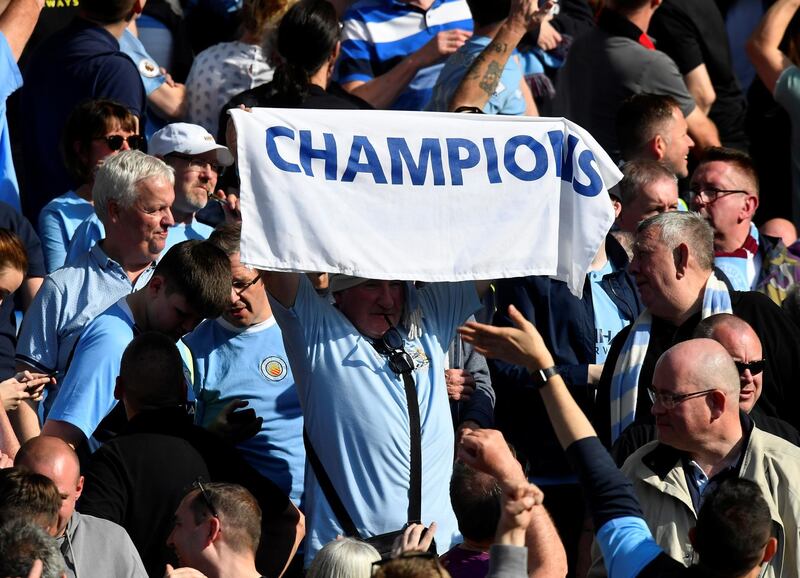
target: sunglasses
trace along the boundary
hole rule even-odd
[[[734,361],[737,369],[740,375],[744,373],[748,369],[753,376],[760,374],[764,370],[765,366],[765,358],[758,360],[754,360],[746,363],[741,361]]]
[[[211,513],[214,518],[219,518],[219,514],[212,501],[203,484],[202,477],[198,477],[194,483],[192,487],[199,490],[201,496],[206,506]]]
[[[117,151],[121,149],[124,142],[127,142],[131,150],[141,150],[143,147],[145,139],[140,135],[131,135],[127,137],[119,135],[111,135],[109,136],[98,137],[92,140],[104,140],[111,151]]]
[[[386,317],[387,324],[391,327],[384,333],[382,337],[374,342],[374,346],[377,351],[387,357],[390,369],[396,374],[400,375],[413,372],[415,368],[415,364],[411,356],[405,351],[403,338],[397,328],[392,325],[390,320]]]

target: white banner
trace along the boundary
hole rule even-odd
[[[622,176],[605,152],[587,132],[565,119],[558,119],[416,112],[283,109],[255,109],[251,112],[231,110],[236,127],[243,221],[241,261],[265,270],[332,272],[377,279],[453,281],[547,275],[566,281],[574,293],[580,294],[587,269],[614,219],[607,192]]]

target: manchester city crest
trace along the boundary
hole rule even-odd
[[[271,381],[281,381],[287,374],[287,363],[281,357],[275,356],[270,356],[261,361],[260,370],[264,377]]]

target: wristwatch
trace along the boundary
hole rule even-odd
[[[550,366],[552,367],[536,370],[538,371],[528,371],[533,379],[533,385],[538,389],[545,385],[548,380],[552,377],[560,374],[556,366]]]

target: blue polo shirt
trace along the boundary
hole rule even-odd
[[[402,528],[407,521],[410,462],[410,439],[406,395],[402,380],[391,371],[385,358],[377,353],[374,347],[326,297],[317,295],[308,279],[302,274],[294,306],[288,310],[272,300],[273,312],[282,330],[310,440],[332,483],[359,532],[368,537]],[[453,461],[454,435],[447,391],[444,381],[446,356],[457,327],[481,306],[473,282],[460,283],[432,283],[417,291],[411,285],[409,303],[418,302],[422,311],[423,334],[419,339],[406,340],[404,347],[415,362],[414,378],[419,402],[422,454],[422,523],[437,521],[436,541],[441,551],[447,551],[458,536],[457,524],[448,494]],[[305,499],[307,522],[306,565],[310,564],[317,550],[343,532],[310,468],[306,475]]]
[[[68,116],[77,104],[88,99],[107,98],[120,102],[143,121],[146,99],[144,89],[137,68],[131,59],[120,51],[117,39],[105,29],[79,17],[66,28],[56,33],[42,43],[34,52],[24,74],[25,82],[22,92],[21,109],[26,129],[22,135],[22,148],[25,161],[24,170],[25,175],[23,201],[25,213],[33,219],[37,218],[39,210],[50,200],[75,186],[65,169],[59,147],[63,127]]]
[[[0,172],[0,201],[12,205],[16,210],[20,211],[20,200],[16,173],[12,158],[6,111],[6,101],[10,95],[22,86],[22,77],[13,54],[4,35],[0,32]]]
[[[233,326],[222,318],[207,320],[182,339],[192,354],[194,380],[193,387],[196,400],[196,423],[207,428],[227,404],[236,399],[248,401],[249,405],[263,421],[261,429],[255,436],[238,444],[237,447],[249,464],[276,484],[297,506],[302,507],[305,460],[305,452],[302,438],[303,417],[294,380],[285,349],[281,331],[274,316],[260,323],[246,328]]]
[[[337,73],[337,81],[342,84],[354,81],[367,82],[389,71],[403,59],[421,48],[441,31],[460,29],[472,31],[473,25],[471,14],[465,0],[435,0],[429,9],[424,11],[401,0],[359,0],[352,5],[344,15],[342,41]],[[436,63],[419,71],[390,108],[397,110],[424,110],[430,98],[443,63]]]
[[[121,266],[106,255],[99,245],[95,245],[92,250],[84,254],[75,264],[64,267],[47,276],[24,317],[18,340],[16,359],[46,373],[59,372],[59,383],[67,366],[69,357],[81,333],[90,321],[122,297],[146,285],[153,273],[154,265],[145,270],[133,285]]]
[[[79,338],[71,361],[47,419],[67,422],[80,429],[88,440],[102,420],[115,406],[114,390],[124,350],[138,332],[130,308],[124,296],[90,322]]]
[[[76,262],[100,240],[106,236],[103,224],[93,211],[77,228],[69,244],[65,260],[65,265],[70,265]],[[166,245],[162,255],[174,245],[187,240],[206,240],[214,229],[194,219],[190,224],[176,224],[169,229]]]
[[[48,274],[64,265],[68,248],[78,226],[86,219],[94,213],[93,205],[79,196],[72,190],[48,202],[39,214],[38,226]]]

